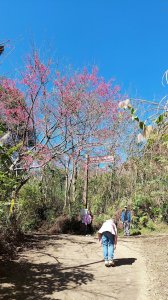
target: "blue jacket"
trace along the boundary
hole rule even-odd
[[[126,221],[131,222],[131,215],[130,211],[127,211],[125,212],[125,210],[123,211],[122,212],[121,218],[122,222]],[[127,213],[126,217],[125,214],[127,212]]]

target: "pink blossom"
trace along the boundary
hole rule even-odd
[[[107,84],[104,82],[100,82],[97,88],[97,93],[101,96],[103,97],[108,95],[109,91],[109,84]]]

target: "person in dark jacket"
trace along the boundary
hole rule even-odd
[[[128,209],[127,206],[125,206],[123,211],[122,212],[121,219],[123,224],[124,230],[124,236],[129,236],[130,234],[130,227],[131,217],[131,213]]]

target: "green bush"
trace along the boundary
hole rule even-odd
[[[145,227],[146,227],[149,220],[149,217],[147,216],[143,216],[139,218],[139,221],[140,225],[144,226]]]
[[[133,200],[133,209],[136,215],[140,217],[144,215],[145,213],[145,215],[150,214],[151,210],[151,208],[152,204],[153,204],[151,199],[146,196],[139,194],[140,195],[136,195],[136,196]]]
[[[155,225],[153,221],[151,220],[149,220],[146,225],[148,226],[146,227],[152,231],[156,230],[155,229]]]
[[[135,228],[131,230],[131,235],[133,236],[137,235],[141,235],[141,233],[140,229],[136,228]]]
[[[138,217],[134,215],[132,217],[132,228],[137,228],[139,223],[139,217]]]
[[[168,201],[166,201],[162,204],[161,209],[162,220],[168,224]]]
[[[10,207],[9,203],[5,202],[2,202],[1,200],[0,205],[0,224],[3,228],[3,226],[8,226],[9,224],[9,207]]]

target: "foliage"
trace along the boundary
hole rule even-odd
[[[37,172],[36,176],[23,186],[20,192],[18,202],[18,207],[20,218],[20,225],[23,231],[39,228],[44,222],[48,222],[48,224],[52,224],[55,220],[58,215],[62,213],[63,207],[63,193],[62,180],[64,175],[57,169],[53,170],[47,167],[42,173]]]
[[[139,218],[139,222],[141,226],[142,225],[144,227],[146,227],[148,222],[148,216],[143,216]]]
[[[67,214],[59,222],[60,232],[68,232],[68,227],[79,225],[78,215],[83,205],[83,196],[86,165],[85,158],[87,153],[93,157],[100,157],[104,155],[114,155],[114,162],[105,166],[89,165],[88,204],[94,215],[94,222],[97,227],[106,219],[117,215],[118,221],[124,204],[129,205],[132,212],[132,234],[137,234],[145,229],[154,230],[158,222],[168,222],[168,207],[167,182],[168,160],[167,156],[168,140],[167,113],[166,109],[159,110],[152,123],[147,123],[140,118],[136,109],[130,103],[129,98],[119,103],[119,101],[126,98],[120,94],[120,88],[111,81],[107,82],[99,75],[96,67],[89,71],[85,68],[80,72],[75,72],[71,74],[62,74],[58,71],[51,76],[50,62],[45,63],[40,60],[39,54],[35,51],[32,55],[28,57],[26,66],[21,78],[16,81],[6,78],[0,78],[0,220],[1,227],[18,227],[24,231],[37,229],[44,224],[53,225],[61,214]],[[123,112],[120,108],[129,109]]]

